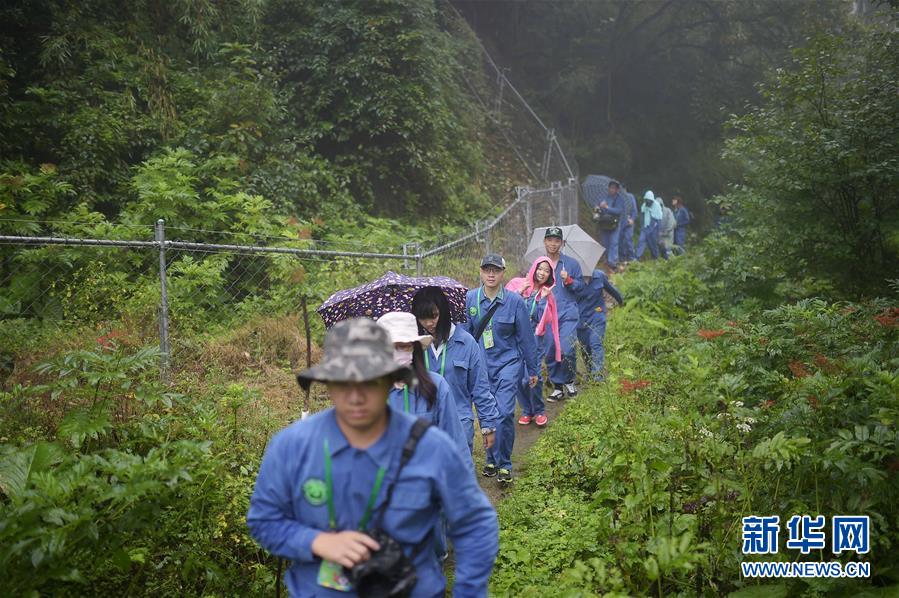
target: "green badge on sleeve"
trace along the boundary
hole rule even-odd
[[[302,487],[305,499],[313,506],[319,506],[324,504],[327,499],[327,488],[325,483],[323,480],[314,478],[308,478],[304,483]]]
[[[477,311],[476,307],[472,306],[473,307],[470,307],[468,311],[470,316],[474,316],[477,315]]]

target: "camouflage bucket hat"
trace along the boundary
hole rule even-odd
[[[318,364],[297,374],[297,382],[306,390],[313,381],[328,382],[361,382],[373,380],[389,374],[402,373],[408,380],[411,376],[411,370],[396,363],[393,356],[394,347],[389,334],[384,328],[369,318],[356,318],[340,322],[329,330],[324,340],[324,357]]]

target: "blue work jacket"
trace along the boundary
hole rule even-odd
[[[324,454],[324,441],[327,437],[332,463],[333,492],[337,530],[357,530],[380,466],[387,471],[377,497],[375,513],[384,504],[389,484],[396,480],[392,501],[383,514],[382,528],[399,542],[409,554],[439,527],[441,512],[447,520],[447,534],[455,549],[456,570],[453,596],[486,596],[488,581],[498,548],[498,524],[496,514],[450,437],[432,426],[425,432],[413,456],[396,481],[400,455],[416,418],[390,409],[389,422],[381,438],[364,450],[353,448],[339,428],[333,407],[291,425],[276,434],[265,450],[246,519],[252,536],[269,552],[292,562],[284,577],[291,596],[317,596],[345,598],[357,595],[323,588],[316,583],[321,560],[312,554],[312,542],[321,532],[329,530]],[[418,577],[412,596],[421,597],[443,596],[446,581],[434,550],[418,550],[413,561]]]
[[[445,378],[436,373],[431,373],[431,378],[437,389],[437,394],[434,406],[429,408],[426,400],[416,388],[408,388],[409,406],[408,413],[417,417],[423,417],[429,420],[433,425],[442,430],[456,443],[464,457],[470,462],[472,458],[456,407],[456,401],[450,386]],[[388,404],[392,409],[405,413],[405,394],[403,390],[393,386],[390,391],[388,397]]]
[[[682,206],[675,211],[675,215],[676,223],[677,227],[685,227],[690,222],[690,218],[688,209]]]
[[[451,387],[458,417],[463,421],[473,421],[471,406],[475,405],[481,428],[496,428],[500,415],[495,397],[490,388],[484,355],[472,337],[461,325],[456,325],[439,358],[435,353],[432,346],[427,349],[429,369],[443,376]]]
[[[553,290],[556,299],[559,321],[576,321],[578,317],[577,295],[584,286],[581,268],[578,262],[573,258],[561,253],[555,268],[555,279],[556,283]],[[560,273],[564,268],[570,277],[570,282],[566,283],[562,278]]]
[[[490,379],[495,380],[500,377],[512,380],[517,380],[523,368],[527,376],[536,376],[538,369],[535,337],[529,323],[529,317],[523,300],[518,294],[501,289],[494,300],[500,303],[492,318],[487,330],[492,329],[494,346],[489,349],[484,348],[484,335],[476,340],[484,355]],[[466,331],[473,336],[481,317],[485,316],[491,305],[491,301],[486,295],[482,288],[469,290],[466,296],[466,311],[468,319],[465,325]],[[480,289],[480,302],[477,300]]]
[[[608,292],[620,305],[623,301],[622,296],[616,287],[612,285],[604,271],[596,268],[591,279],[578,294],[579,318],[579,328],[586,328],[596,323],[606,321],[606,309],[604,291]]]

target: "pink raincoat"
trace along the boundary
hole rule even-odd
[[[535,330],[535,336],[544,336],[547,326],[549,326],[555,342],[555,360],[558,362],[562,360],[558,312],[554,294],[551,292],[555,284],[554,270],[552,262],[548,257],[543,256],[536,259],[531,266],[524,283],[520,290],[521,295],[525,298],[529,298],[534,292],[545,288],[550,291],[546,296],[547,304],[542,317]],[[550,278],[551,284],[538,285],[535,280],[536,271],[539,265],[545,262],[550,266],[551,271]]]

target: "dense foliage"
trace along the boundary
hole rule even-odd
[[[456,74],[467,50],[442,30],[436,5],[426,0],[392,0],[331,4],[314,1],[280,2],[190,0],[176,3],[58,2],[54,0],[22,0],[0,8],[0,218],[54,219],[79,206],[116,219],[143,197],[134,170],[161,160],[187,159],[207,174],[227,168],[230,192],[264,197],[275,213],[309,220],[318,215],[336,226],[341,220],[360,218],[359,208],[392,216],[420,214],[458,218],[466,209],[485,205],[477,180],[483,166],[475,135],[482,118],[462,93]],[[53,170],[57,184],[66,186],[53,197],[41,197],[39,206],[22,198],[32,179]],[[200,211],[190,214],[169,214],[177,226],[201,219],[208,227],[222,226]]]
[[[628,302],[612,313],[607,335],[609,381],[572,402],[536,447],[514,494],[501,505],[501,552],[491,588],[499,595],[716,595],[754,586],[740,576],[741,516],[779,514],[783,522],[794,514],[866,514],[872,516],[872,551],[862,559],[871,562],[875,578],[864,582],[812,580],[762,586],[755,595],[847,595],[871,584],[896,586],[899,503],[899,324],[894,300],[848,303],[808,300],[770,310],[745,312],[695,275],[705,264],[701,255],[627,273],[617,281]],[[780,548],[779,559],[802,556]],[[806,560],[822,560],[822,554],[811,553]]]
[[[775,259],[794,277],[805,271],[812,276],[833,278],[858,292],[882,288],[885,273],[895,272],[899,255],[899,105],[899,54],[895,27],[853,28],[840,37],[819,35],[805,48],[795,51],[792,65],[777,70],[769,82],[761,86],[763,104],[731,122],[739,134],[729,142],[728,153],[745,165],[746,181],[756,198],[738,195],[723,199],[745,224],[752,224],[780,242]]]
[[[600,172],[621,178],[632,191],[653,188],[668,199],[675,190],[681,191],[694,213],[708,224],[702,200],[724,190],[739,172],[720,156],[728,114],[743,112],[747,102],[757,98],[754,87],[766,71],[783,63],[790,47],[802,45],[811,32],[839,32],[849,16],[850,5],[842,0],[705,2],[603,0],[583,2],[539,2],[456,0],[457,5],[503,66],[509,67],[513,81],[524,85],[548,112],[572,147],[582,174]]]

